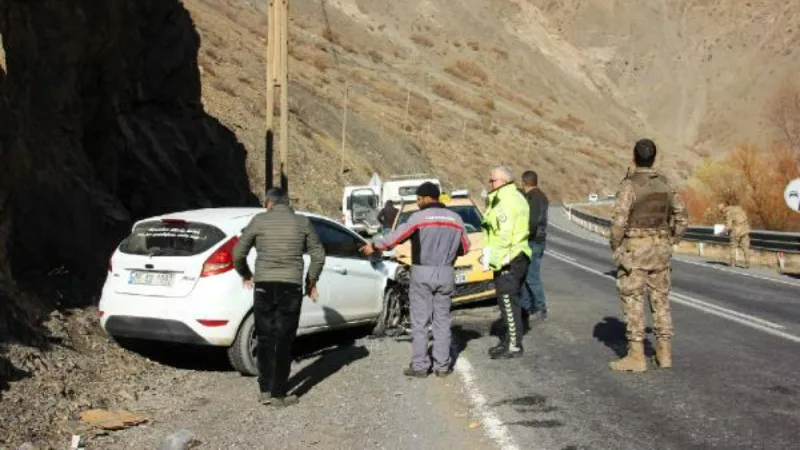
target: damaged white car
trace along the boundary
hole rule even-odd
[[[127,338],[228,347],[229,360],[236,370],[249,375],[257,374],[255,350],[256,339],[252,312],[253,292],[244,288],[242,281],[233,266],[232,251],[243,229],[262,208],[214,208],[187,211],[150,218],[137,222],[112,255],[99,306],[101,325],[110,336]],[[307,298],[303,301],[298,334],[307,334],[351,326],[373,324],[373,334],[381,335],[403,330],[403,322],[407,314],[407,275],[399,264],[383,257],[364,257],[358,250],[367,243],[363,238],[331,219],[299,211],[311,220],[326,251],[325,265],[318,284],[320,297],[316,303]],[[249,265],[254,266],[255,249],[248,256]]]

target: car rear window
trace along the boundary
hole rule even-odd
[[[203,223],[179,221],[162,221],[158,220],[144,222],[136,226],[128,237],[123,240],[119,247],[119,251],[127,254],[161,256],[193,256],[204,252],[220,242],[226,237],[225,233],[215,226]]]

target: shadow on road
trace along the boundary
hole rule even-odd
[[[365,358],[369,355],[369,351],[363,346],[355,346],[351,343],[332,348],[326,349],[309,356],[304,359],[318,357],[315,361],[302,369],[290,378],[288,385],[289,392],[299,397],[309,392],[312,388],[344,367],[358,360]]]
[[[120,346],[163,365],[179,369],[206,372],[224,372],[233,371],[227,356],[227,349],[221,347],[201,346],[163,342],[156,342],[141,340],[118,339],[116,340]],[[361,327],[354,327],[340,330],[296,337],[292,347],[292,355],[295,362],[323,355],[323,350],[342,348],[349,348],[355,345],[355,340],[366,336],[369,332],[369,328]]]
[[[623,357],[627,355],[627,349],[626,328],[625,323],[614,317],[605,317],[603,320],[595,325],[593,331],[593,337],[614,351],[618,357]],[[645,337],[645,353],[648,357],[654,355],[654,350],[649,340]],[[652,333],[652,327],[646,327],[645,334]]]
[[[451,330],[452,335],[451,350],[451,368],[455,365],[459,356],[467,348],[469,341],[483,337],[480,332],[470,329],[466,329],[460,325],[454,325]]]

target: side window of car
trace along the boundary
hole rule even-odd
[[[357,238],[344,230],[339,229],[335,226],[316,219],[311,219],[312,223],[326,252],[327,255],[341,257],[357,257],[360,255],[359,250],[364,244]]]

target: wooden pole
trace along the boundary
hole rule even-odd
[[[289,141],[288,128],[288,34],[288,0],[282,0],[281,5],[280,22],[279,26],[280,30],[280,40],[281,44],[280,53],[280,68],[279,81],[281,85],[280,114],[280,123],[281,133],[280,138],[281,160],[280,174],[281,176],[281,185],[287,193],[289,189],[288,180],[288,145]]]
[[[339,174],[344,174],[344,161],[346,138],[347,115],[348,113],[348,102],[349,80],[346,80],[345,83],[343,113],[343,117],[341,139],[340,169]]]
[[[276,16],[275,0],[270,0],[268,4],[268,24],[266,44],[266,107],[265,118],[266,116],[265,131],[265,188],[268,189],[274,186],[273,176],[274,156],[274,132],[273,128],[274,118],[274,89],[276,82],[275,70],[276,70],[275,46]]]
[[[275,186],[274,177],[275,145],[274,147],[275,125],[274,116],[276,87],[280,87],[279,94],[279,135],[280,161],[279,174],[281,187],[288,192],[288,144],[289,140],[288,131],[288,0],[269,0],[266,60],[266,109],[265,158],[265,183],[267,189]]]

